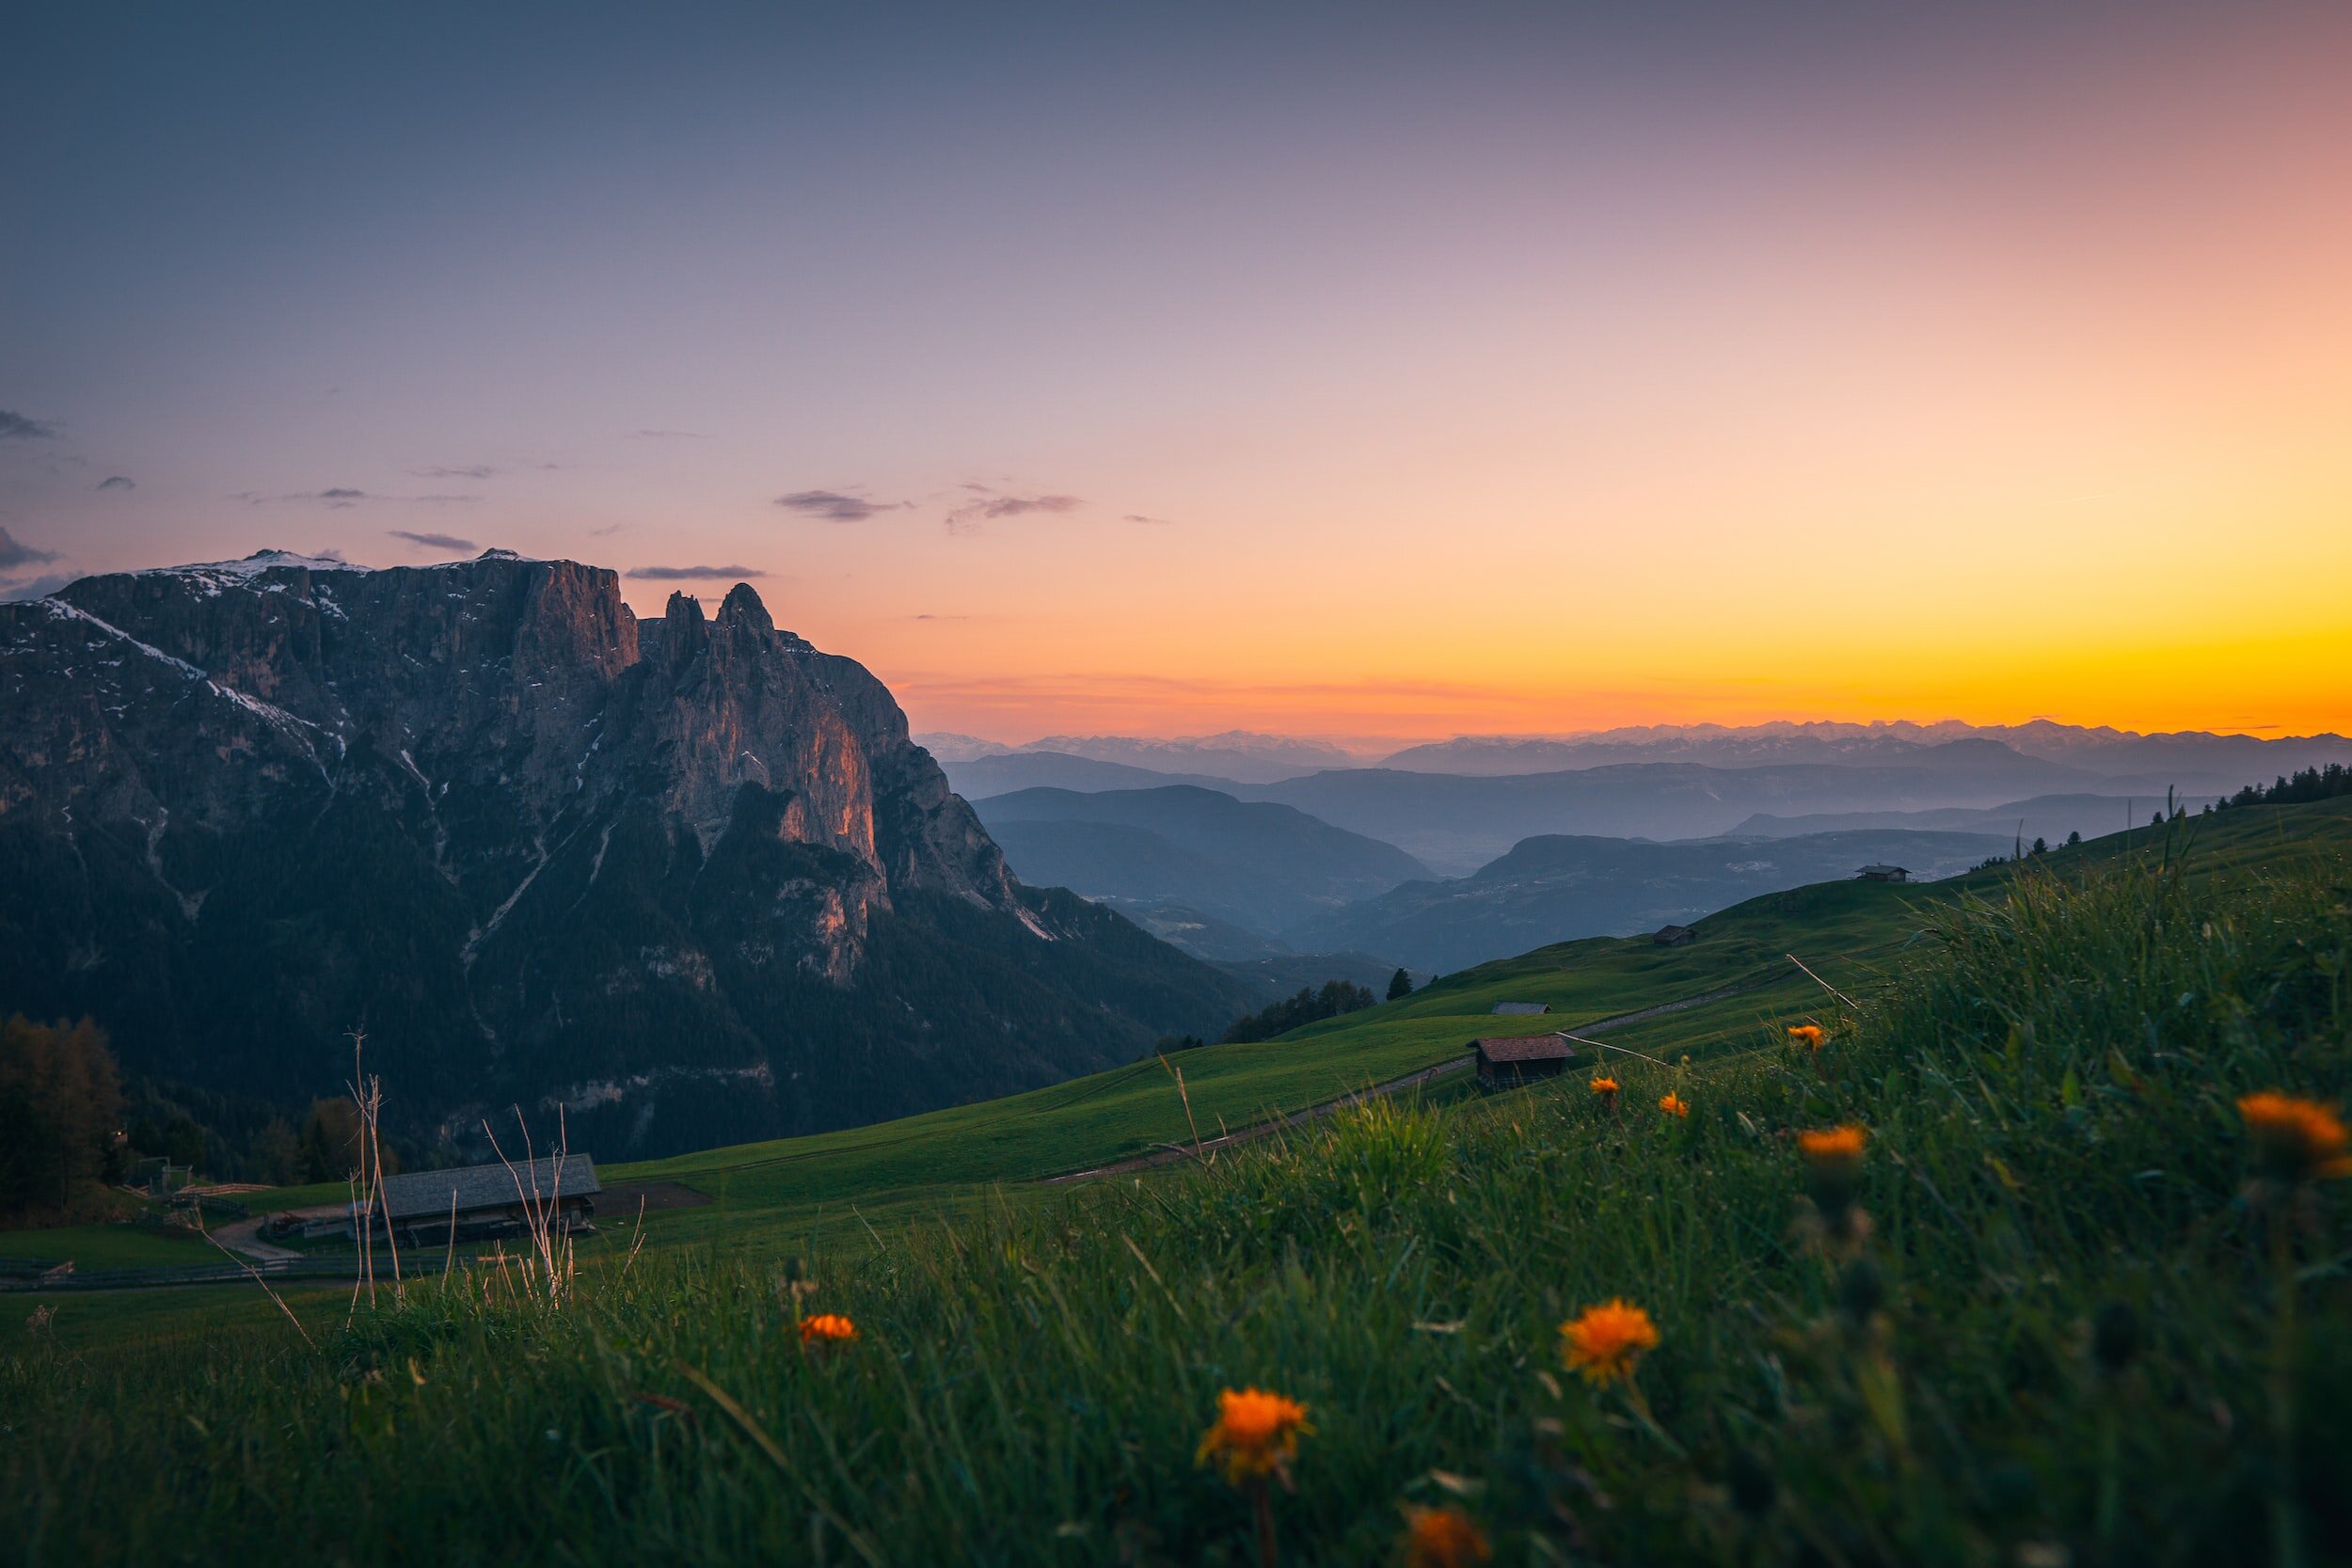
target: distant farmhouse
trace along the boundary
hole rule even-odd
[[[1671,924],[1662,927],[1653,934],[1651,939],[1655,944],[1665,946],[1677,946],[1688,944],[1695,938],[1696,932],[1692,927]]]
[[[1860,868],[1858,875],[1860,879],[1873,881],[1897,883],[1907,882],[1910,874],[1907,868],[1886,863],[1872,863]]]
[[[1498,1002],[1491,1007],[1492,1015],[1518,1016],[1536,1016],[1547,1014],[1549,1009],[1548,1004],[1524,1002]]]
[[[425,1245],[498,1238],[521,1233],[539,1212],[548,1213],[551,1229],[561,1232],[586,1227],[594,1213],[594,1197],[602,1191],[591,1156],[545,1157],[511,1167],[503,1164],[407,1173],[386,1178],[374,1223],[380,1231],[388,1226],[402,1245]],[[304,1234],[343,1233],[356,1238],[361,1221],[358,1204],[331,1219],[304,1226]]]
[[[1539,1080],[1560,1077],[1575,1055],[1565,1036],[1557,1033],[1538,1036],[1480,1038],[1473,1042],[1479,1086],[1490,1090],[1505,1089]]]

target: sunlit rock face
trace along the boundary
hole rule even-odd
[[[1159,1028],[1217,1023],[1239,1004],[1229,983],[1067,895],[1023,889],[873,675],[777,626],[755,590],[739,583],[711,616],[680,594],[659,621],[638,622],[608,569],[494,553],[463,564],[378,571],[269,551],[243,562],[83,579],[47,600],[0,607],[0,873],[16,891],[0,912],[0,1007],[99,1015],[133,1069],[277,1101],[334,1092],[350,1070],[346,1030],[366,1030],[371,1061],[418,1135],[469,1147],[485,1114],[511,1103],[580,1106],[574,1132],[620,1153],[826,1126],[1001,1092],[1126,1058]]]

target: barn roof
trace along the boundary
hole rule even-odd
[[[1544,1003],[1504,1001],[1496,1003],[1491,1009],[1491,1014],[1498,1015],[1527,1016],[1542,1015],[1549,1012],[1549,1005]]]
[[[1565,1036],[1556,1034],[1481,1038],[1474,1042],[1480,1055],[1492,1063],[1565,1060],[1573,1055]]]
[[[510,1167],[502,1164],[399,1174],[384,1180],[383,1212],[392,1221],[448,1215],[453,1207],[459,1212],[515,1204],[527,1193],[536,1201],[591,1196],[601,1191],[591,1156],[583,1154],[562,1157],[548,1156]]]
[[[1858,874],[1864,876],[1879,876],[1899,874],[1907,874],[1907,868],[1884,863],[1876,863],[1861,867]]]

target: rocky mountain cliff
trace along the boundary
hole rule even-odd
[[[513,1104],[568,1115],[574,1143],[611,1157],[841,1125],[1018,1089],[1134,1057],[1154,1034],[1220,1027],[1245,1002],[1238,984],[1064,893],[1022,888],[873,675],[775,626],[754,590],[738,584],[712,617],[681,594],[660,621],[634,618],[611,570],[493,552],[467,564],[373,571],[267,550],[243,562],[86,578],[47,598],[0,609],[0,1011],[98,1016],[132,1069],[289,1103],[341,1090],[356,1026],[412,1135],[463,1150],[478,1146],[482,1117]]]

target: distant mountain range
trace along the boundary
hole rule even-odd
[[[1445,972],[1582,936],[1637,934],[1670,923],[1684,924],[1756,895],[1851,876],[1864,864],[1884,862],[1903,865],[1922,880],[1955,874],[2011,847],[2010,838],[1970,833],[1882,831],[1823,833],[1774,840],[1727,838],[1669,843],[1561,835],[1533,836],[1467,879],[1411,882],[1290,929],[1286,939],[1304,946],[1362,949],[1411,967]]]
[[[1353,767],[1357,760],[1352,753],[1329,742],[1232,730],[1218,735],[1171,739],[1110,736],[1051,736],[1014,747],[959,734],[930,734],[914,737],[944,765],[968,763],[984,759],[1047,753],[1147,769],[1165,774],[1189,775],[1240,783],[1266,783],[1332,768]]]
[[[1276,931],[1428,874],[1428,868],[1392,845],[1342,830],[1287,805],[1240,800],[1189,784],[1086,794],[1042,787],[978,800],[976,809],[1019,877],[1030,884],[1066,887],[1086,896],[1180,906],[1262,934]]]
[[[1549,833],[1661,838],[1704,837],[1736,831],[1751,816],[1823,826],[1952,826],[1943,821],[1899,821],[1904,813],[2001,811],[2021,800],[2058,796],[2159,801],[2169,789],[2196,801],[2307,767],[2352,761],[2352,742],[2334,735],[2273,739],[2197,733],[2150,736],[2040,722],[2019,726],[1796,724],[1631,729],[1567,738],[1471,737],[1408,749],[1379,767],[1334,767],[1268,778],[1307,759],[1251,736],[1253,778],[1209,770],[1234,749],[1200,742],[1142,742],[1098,736],[1084,742],[1096,755],[1047,749],[1046,741],[1015,751],[959,737],[945,767],[957,791],[974,800],[1041,786],[1092,792],[1186,784],[1244,799],[1290,804],[1333,825],[1399,847],[1442,874],[1469,874],[1528,836]],[[2120,818],[2086,805],[2085,832],[2120,825]],[[1191,765],[1179,774],[1113,755]]]
[[[1532,835],[1557,833],[1620,838],[1683,839],[1722,835],[1756,812],[1921,810],[1956,805],[1982,806],[2074,786],[2082,776],[2057,764],[2021,755],[1993,741],[1961,741],[1927,750],[1903,766],[1795,764],[1732,768],[1670,763],[1625,764],[1548,773],[1474,777],[1374,769],[1329,772],[1236,792],[1293,805],[1337,826],[1396,845],[1442,873],[1459,875],[1473,871]]]
[[[1974,726],[1952,721],[1926,724],[1771,723],[1740,727],[1708,725],[1632,727],[1567,737],[1468,736],[1406,749],[1387,758],[1380,766],[1408,771],[1488,775],[1528,773],[1645,761],[1683,761],[1721,767],[1785,763],[1901,765],[1927,752],[1958,741],[1988,741],[2021,754],[2105,777],[2130,778],[2159,794],[2166,786],[2216,795],[2245,783],[2330,762],[2352,762],[2352,740],[2335,734],[2273,738],[2194,732],[2151,735],[2039,721],[2014,726]]]
[[[1132,765],[1059,752],[1024,752],[985,754],[956,761],[942,759],[941,766],[958,794],[972,801],[1032,788],[1056,788],[1085,792],[1145,789],[1174,784],[1189,784],[1231,793],[1250,787],[1230,778],[1200,773],[1161,771]]]

